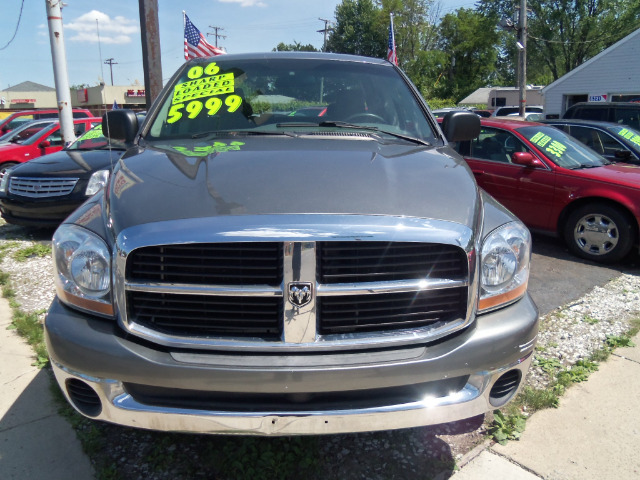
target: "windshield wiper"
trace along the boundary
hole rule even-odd
[[[301,122],[279,123],[275,125],[279,127],[334,127],[355,129],[372,131],[382,133],[401,139],[427,146],[431,146],[432,144],[424,140],[411,136],[390,131],[374,126],[359,125],[341,121],[324,121],[319,123],[307,122]]]
[[[290,132],[269,131],[259,130],[238,130],[234,131],[216,131],[196,133],[190,137],[193,139],[201,138],[209,136],[254,136],[281,136],[285,135],[286,136],[297,137],[297,135]]]

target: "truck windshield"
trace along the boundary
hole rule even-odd
[[[330,129],[359,127],[413,137],[429,143],[437,138],[420,104],[401,75],[389,65],[350,61],[292,58],[247,60],[229,55],[198,60],[186,64],[166,92],[163,102],[146,135],[147,139],[187,138],[243,132],[247,134],[277,134],[291,131],[306,132]]]

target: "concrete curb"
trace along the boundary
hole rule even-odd
[[[0,298],[0,398],[0,473],[0,477],[5,480],[44,479],[50,480],[87,479],[95,478],[94,470],[88,458],[83,452],[81,444],[69,423],[57,413],[57,409],[50,390],[51,378],[48,371],[39,369],[33,365],[34,355],[32,348],[13,330],[7,329],[11,326],[12,311],[7,300]]]

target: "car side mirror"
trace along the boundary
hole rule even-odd
[[[117,109],[105,113],[102,118],[102,129],[104,137],[122,141],[128,144],[133,142],[138,131],[138,120],[136,114],[132,110],[126,109]]]
[[[39,148],[47,148],[51,146],[51,144],[49,140],[44,140],[39,144]]]
[[[536,167],[544,167],[541,161],[530,152],[514,152],[511,157],[512,164],[515,164],[527,167],[535,168]]]
[[[451,111],[444,115],[441,125],[442,131],[449,142],[469,141],[479,136],[481,128],[480,117],[472,112],[458,111]]]
[[[616,150],[614,155],[616,159],[625,160],[629,160],[631,157],[631,152],[628,150]]]

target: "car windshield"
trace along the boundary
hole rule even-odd
[[[553,127],[540,126],[528,126],[520,128],[517,131],[545,154],[547,158],[562,167],[570,169],[588,168],[601,166],[611,163],[576,139]]]
[[[124,142],[113,139],[109,140],[103,135],[102,126],[103,125],[99,124],[82,135],[73,143],[66,148],[66,150],[77,150],[82,151],[86,150],[109,149],[109,148],[122,150],[125,149]]]
[[[186,64],[171,86],[145,137],[150,140],[160,140],[176,138],[201,138],[225,135],[282,135],[294,132],[303,134],[336,129],[356,129],[394,138],[402,136],[430,144],[437,137],[426,115],[407,84],[398,72],[389,65],[324,59],[283,58],[250,60],[234,58],[230,55],[200,60]]]
[[[640,148],[640,132],[630,127],[626,126],[612,126],[607,129],[614,134],[614,136],[623,138],[637,147]]]
[[[1,136],[0,137],[0,142],[8,142],[21,143],[48,126],[55,122],[51,121],[49,122],[27,122],[13,130]]]

